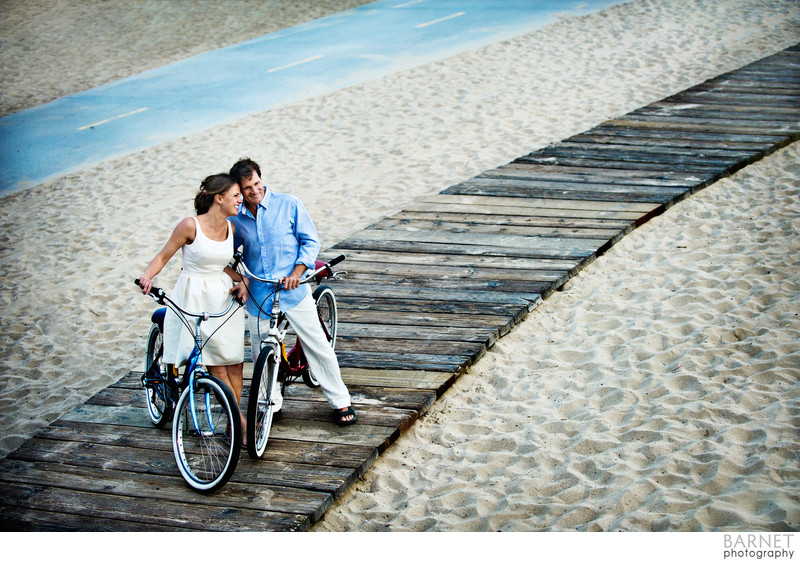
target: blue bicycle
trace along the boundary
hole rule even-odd
[[[162,289],[153,286],[149,295],[159,304],[166,307],[154,311],[147,345],[145,371],[141,378],[151,422],[160,428],[172,420],[172,442],[174,455],[181,475],[190,486],[201,492],[212,492],[224,486],[232,475],[237,465],[242,444],[241,420],[238,405],[232,391],[223,383],[202,369],[202,342],[200,326],[205,319],[225,317],[238,304],[239,308],[243,304],[232,298],[226,310],[218,313],[192,312],[185,310],[168,297]],[[167,307],[174,311],[193,335],[195,344],[186,364],[183,376],[179,377],[177,367],[163,362],[163,334]],[[195,318],[194,326],[187,318]]]

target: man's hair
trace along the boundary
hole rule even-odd
[[[241,187],[242,180],[248,179],[252,176],[253,172],[257,173],[260,178],[261,176],[261,171],[259,165],[254,161],[248,158],[243,158],[235,163],[230,170],[229,174]]]

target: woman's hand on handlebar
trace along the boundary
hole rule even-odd
[[[142,275],[139,279],[137,284],[140,286],[144,295],[148,295],[153,286],[153,282],[152,279],[145,277],[147,276]]]
[[[245,304],[248,296],[248,292],[247,281],[243,280],[237,284],[229,291],[241,304]]]

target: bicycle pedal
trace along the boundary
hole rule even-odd
[[[147,388],[152,388],[156,385],[160,383],[159,379],[148,378],[146,374],[144,375],[143,375],[141,379],[142,387]]]

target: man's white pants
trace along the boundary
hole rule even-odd
[[[292,327],[302,342],[304,352],[310,367],[330,405],[334,409],[341,409],[351,405],[349,392],[342,380],[337,358],[334,351],[331,347],[320,324],[315,302],[310,294],[296,306],[285,313]],[[262,333],[266,335],[269,328],[269,320],[262,318],[260,322],[253,316],[249,316],[249,325],[254,367],[260,351],[259,323]],[[282,399],[279,386],[273,392],[273,399],[276,404],[276,411],[281,409]]]

